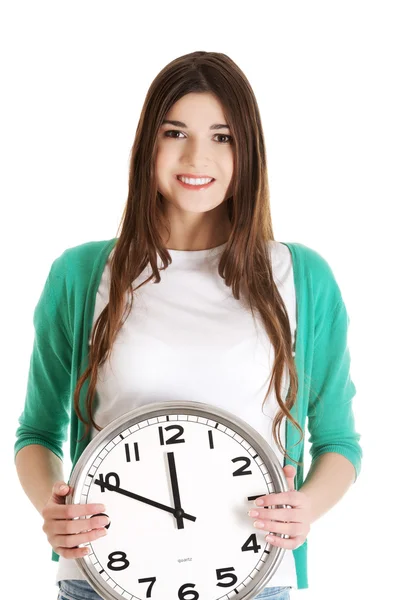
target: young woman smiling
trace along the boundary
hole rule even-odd
[[[356,390],[351,378],[347,335],[348,317],[341,293],[329,264],[318,252],[300,243],[279,242],[274,239],[270,208],[265,146],[259,110],[251,86],[238,66],[226,54],[198,51],[175,59],[156,76],[147,93],[132,148],[128,197],[117,237],[99,242],[89,242],[67,249],[54,261],[34,314],[35,337],[24,410],[20,418],[15,447],[16,466],[23,488],[44,519],[43,529],[52,548],[52,559],[58,562],[59,599],[101,600],[71,559],[84,556],[79,545],[105,534],[107,519],[93,516],[89,530],[82,531],[82,521],[75,518],[91,508],[80,505],[65,506],[65,499],[72,489],[64,482],[62,445],[69,435],[73,468],[89,441],[111,421],[139,405],[160,397],[173,400],[190,399],[215,404],[245,420],[263,435],[281,462],[290,492],[267,495],[248,513],[258,531],[271,534],[267,541],[286,549],[282,563],[257,598],[289,599],[290,588],[307,588],[307,539],[312,523],[338,502],[360,473],[362,454],[351,405]],[[309,472],[303,473],[304,427],[308,417],[312,462]],[[293,508],[269,508],[287,503]]]

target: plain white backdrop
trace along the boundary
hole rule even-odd
[[[67,248],[90,241],[114,238],[127,196],[129,154],[145,95],[154,77],[172,59],[195,50],[218,51],[229,55],[247,75],[259,103],[265,137],[275,240],[300,242],[318,251],[329,262],[338,281],[350,317],[349,340],[352,362],[351,374],[357,390],[353,405],[364,456],[360,478],[336,506],[313,524],[308,539],[308,590],[292,591],[292,599],[324,600],[393,597],[398,593],[399,531],[398,439],[399,399],[397,376],[399,372],[399,167],[400,163],[398,2],[325,2],[189,2],[143,3],[121,1],[3,2],[0,9],[1,81],[1,265],[2,364],[1,505],[1,558],[3,583],[13,600],[56,600],[56,563],[51,561],[51,548],[42,529],[43,520],[21,488],[14,464],[13,448],[19,416],[23,409],[33,337],[33,312],[53,260]],[[68,444],[64,447],[66,482],[71,469]],[[305,444],[305,472],[310,466],[309,445]]]

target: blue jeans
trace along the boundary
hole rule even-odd
[[[62,580],[58,582],[59,590],[57,600],[103,600],[94,590],[86,580]],[[273,600],[290,600],[290,587],[266,587],[256,596],[254,600],[261,600],[265,598],[270,598]]]

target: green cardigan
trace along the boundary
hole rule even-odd
[[[63,461],[63,444],[69,439],[72,470],[88,442],[88,436],[80,442],[76,441],[83,436],[84,427],[73,409],[73,394],[77,380],[88,365],[89,340],[94,312],[96,295],[107,259],[117,240],[111,240],[88,242],[65,250],[52,264],[42,292],[34,311],[33,321],[35,330],[24,409],[19,419],[14,450],[14,460],[19,449],[31,444],[39,444],[48,448]],[[298,397],[290,412],[305,432],[306,417],[308,421],[310,451],[312,462],[325,452],[336,452],[346,457],[354,465],[356,481],[361,467],[362,451],[359,444],[360,434],[356,433],[352,403],[356,390],[350,375],[350,356],[347,344],[347,334],[349,319],[338,284],[327,261],[314,250],[299,243],[285,243],[292,255],[296,299],[297,323],[295,343],[295,361],[299,382]],[[308,588],[307,567],[307,540],[293,551],[299,589]],[[299,444],[300,434],[290,421],[286,419],[286,451],[297,460],[303,462],[304,440]],[[89,387],[87,379],[79,395],[82,414],[88,418],[84,402]],[[295,480],[295,488],[300,489],[304,481],[303,466],[298,466]],[[52,549],[52,561],[59,561],[59,555]],[[285,457],[284,465],[294,463]]]

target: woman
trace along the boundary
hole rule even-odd
[[[245,75],[225,53],[195,52],[173,60],[155,78],[146,96],[132,150],[127,201],[117,238],[70,248],[54,261],[35,312],[35,338],[24,411],[20,417],[15,448],[16,467],[24,489],[44,519],[43,529],[52,547],[52,559],[59,562],[57,577],[60,600],[100,600],[71,559],[84,556],[82,545],[106,534],[106,517],[92,517],[90,530],[82,532],[81,520],[73,517],[96,513],[90,506],[64,504],[70,488],[63,490],[62,445],[69,435],[73,468],[86,445],[105,425],[136,406],[158,399],[192,399],[218,405],[241,417],[261,432],[279,458],[288,483],[290,496],[263,499],[262,507],[248,513],[261,533],[271,533],[268,542],[287,549],[277,571],[256,598],[289,599],[290,588],[307,588],[307,538],[311,524],[358,478],[362,454],[350,404],[356,390],[349,374],[350,358],[347,346],[348,317],[341,293],[328,263],[317,252],[301,244],[274,241],[270,210],[265,147],[258,105]],[[305,481],[303,469],[304,427],[307,416],[313,463]],[[322,475],[328,468],[338,475],[321,485]],[[268,508],[285,502],[293,508]]]

